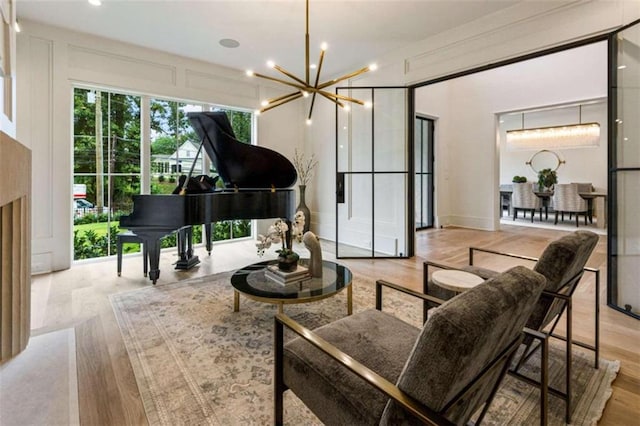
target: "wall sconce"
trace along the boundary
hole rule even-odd
[[[563,148],[592,147],[598,146],[600,141],[600,125],[594,122],[586,123],[581,123],[581,110],[582,106],[580,104],[580,124],[524,129],[524,113],[522,113],[522,129],[518,130],[510,130],[506,131],[506,135],[507,145],[517,150],[530,149]]]

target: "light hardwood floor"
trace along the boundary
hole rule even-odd
[[[124,260],[122,277],[117,277],[115,259],[76,264],[69,270],[33,277],[33,335],[70,327],[76,329],[79,408],[81,425],[141,425],[147,423],[130,363],[109,300],[109,294],[141,288],[152,284],[142,274],[141,257],[128,255]],[[550,242],[567,232],[504,225],[502,231],[490,232],[453,228],[418,232],[416,257],[409,259],[377,260],[339,260],[349,267],[355,275],[371,279],[385,279],[418,290],[422,287],[423,261],[427,259],[460,266],[467,262],[467,248],[471,245],[537,257]],[[601,306],[601,357],[621,360],[621,369],[613,385],[613,392],[600,423],[604,425],[637,425],[640,418],[640,322],[606,306],[606,238],[602,237],[587,265],[602,269]],[[171,264],[175,259],[175,253],[169,252],[162,255],[159,285],[238,268],[258,260],[252,242],[215,245],[210,258],[202,247],[196,250],[203,263],[188,272],[173,270]],[[585,277],[576,291],[574,310],[575,337],[591,343],[593,334],[594,289],[592,277]],[[512,260],[478,257],[475,264],[503,269],[514,264]],[[324,258],[332,259],[333,244],[325,244]]]

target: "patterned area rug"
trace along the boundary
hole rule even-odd
[[[240,312],[233,313],[233,292],[229,281],[231,272],[171,284],[160,285],[110,296],[123,335],[149,422],[153,425],[202,424],[225,425],[272,424],[273,315],[276,311],[276,305],[255,302],[241,297]],[[600,360],[600,370],[593,369],[593,354],[574,351],[574,410],[572,424],[591,425],[597,422],[611,393],[611,385],[619,368],[619,361]],[[489,425],[520,424],[538,424],[539,390],[507,376],[483,423]],[[315,303],[285,306],[285,313],[307,327],[314,328],[346,315],[346,291],[331,298]],[[420,305],[406,296],[385,292],[383,299],[383,309],[419,326],[421,315]],[[290,391],[285,396],[285,423],[290,424],[315,424],[320,423]],[[353,283],[354,313],[375,306],[374,283],[357,279]],[[563,373],[560,348],[552,345],[550,378],[561,388]],[[550,396],[550,424],[564,424],[564,402]],[[526,364],[532,368],[528,373],[535,376],[537,361],[533,358]]]

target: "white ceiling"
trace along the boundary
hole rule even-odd
[[[304,76],[305,0],[104,0],[101,7],[92,6],[85,0],[17,0],[17,20],[31,20],[101,36],[243,70],[249,69],[268,74],[265,63],[269,58],[298,76]],[[323,65],[322,75],[334,77],[360,68],[378,60],[386,53],[515,4],[522,0],[430,0],[414,1],[392,0],[385,1],[367,0],[310,0],[310,62],[317,62],[321,41],[330,44]],[[234,49],[224,48],[218,42],[225,37],[237,40],[241,45]]]

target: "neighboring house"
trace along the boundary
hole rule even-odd
[[[185,141],[175,152],[170,155],[152,155],[152,169],[154,173],[161,174],[169,173],[173,174],[178,173],[188,173],[193,164],[199,147],[191,141]],[[202,154],[201,154],[198,161],[195,166],[193,172],[194,175],[202,174]]]

